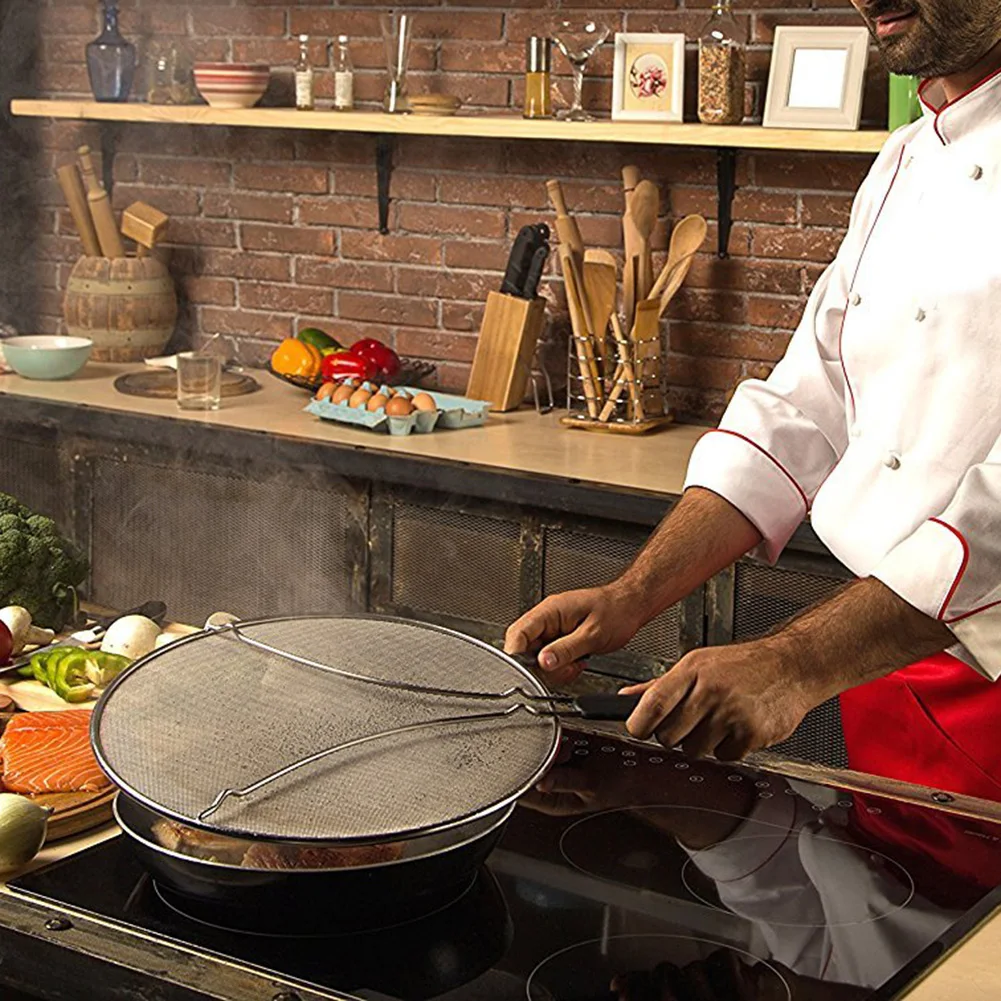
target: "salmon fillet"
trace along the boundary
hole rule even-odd
[[[51,711],[20,713],[16,715],[8,722],[5,733],[26,729],[50,729],[89,728],[92,714],[90,710],[70,710],[68,711]]]
[[[69,726],[17,727],[12,733],[9,725],[0,742],[0,752],[3,758],[3,787],[12,792],[29,794],[86,791],[97,791],[110,787],[111,783],[100,769],[90,745],[88,728],[84,726]],[[52,713],[32,714],[40,716],[59,716],[71,713]]]

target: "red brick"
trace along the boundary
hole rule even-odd
[[[304,313],[328,315],[333,314],[333,293],[329,291],[303,288],[292,285],[285,285],[247,281],[241,281],[239,291],[241,308],[288,313]]]
[[[293,219],[294,203],[291,196],[254,195],[229,192],[206,192],[203,209],[205,215],[211,217],[221,217],[239,220],[255,220],[290,223]]]
[[[113,193],[114,207],[118,210],[123,210],[134,202],[141,201],[152,205],[171,216],[196,215],[199,210],[199,197],[198,190],[179,188],[154,187],[120,182],[115,185]]]
[[[389,234],[367,233],[345,229],[341,235],[341,256],[345,258],[417,264],[440,265],[442,261],[442,242],[434,237]]]
[[[752,326],[758,327],[777,328],[792,331],[797,328],[803,313],[803,304],[799,298],[787,298],[751,296],[747,304],[747,322]]]
[[[375,199],[343,198],[333,197],[315,200],[304,200],[299,203],[299,220],[303,225],[343,226],[373,230],[378,223],[378,207]]]
[[[802,220],[804,224],[811,225],[832,226],[847,229],[854,197],[853,195],[833,194],[816,195],[803,193],[800,197],[802,209]]]
[[[295,193],[319,194],[327,192],[329,187],[329,172],[326,168],[301,165],[273,165],[237,164],[234,169],[233,181],[236,187],[245,189]]]
[[[471,363],[475,354],[477,340],[475,336],[453,334],[437,331],[400,329],[396,333],[396,348],[403,355],[434,360],[444,360]]]
[[[286,255],[249,254],[240,252],[213,250],[198,253],[191,266],[191,270],[199,270],[202,274],[273,281],[288,281],[291,277],[291,259]],[[176,249],[173,254],[175,265],[183,265],[183,255]]]
[[[241,7],[230,7],[212,6],[199,3],[192,5],[191,13],[192,27],[194,36],[219,35],[228,37],[239,36],[282,36],[286,29],[286,16],[284,10],[263,8],[251,6]]]
[[[669,381],[684,386],[727,390],[732,387],[741,374],[741,366],[737,360],[708,357],[696,357],[677,354],[673,354],[668,357],[667,368]]]
[[[789,227],[775,227],[762,225],[754,228],[752,235],[752,248],[755,255],[765,257],[826,262],[833,260],[842,241],[843,235],[840,231],[816,228],[804,229],[797,229]]]
[[[393,291],[393,276],[390,267],[385,264],[360,263],[351,261],[298,258],[295,265],[295,277],[297,282],[306,285],[320,285],[335,289],[356,289],[369,291],[388,292]]]
[[[209,187],[229,186],[232,174],[232,166],[228,163],[211,160],[165,157],[143,156],[140,165],[140,178],[146,185],[163,186]]]
[[[451,234],[472,237],[498,237],[504,235],[506,228],[504,211],[439,205],[433,206],[410,204],[399,205],[399,225],[401,230],[420,233]]]
[[[458,272],[433,268],[401,268],[397,269],[396,287],[398,292],[406,296],[429,297],[446,299],[485,300],[488,291],[497,284],[493,277],[476,272]]]
[[[341,292],[338,297],[338,315],[343,319],[353,319],[371,323],[427,327],[436,327],[438,311],[436,303],[412,298],[403,298],[392,296],[382,296],[356,292]]]
[[[241,336],[258,336],[273,340],[280,340],[292,334],[292,317],[279,315],[272,313],[258,313],[241,310],[220,309],[213,307],[202,307],[199,313],[201,330],[207,333],[220,333]]]
[[[442,307],[442,325],[446,330],[467,331],[480,331],[484,310],[483,304],[475,304],[452,302],[443,302]]]
[[[184,276],[179,282],[183,294],[189,303],[222,306],[234,306],[236,301],[236,286],[233,281],[226,279],[191,276]]]
[[[328,229],[259,224],[241,224],[240,231],[241,246],[246,250],[261,250],[297,254],[330,255],[334,250],[334,233]]]
[[[500,242],[492,242],[449,241],[445,246],[445,265],[450,268],[469,268],[500,273],[504,271],[511,250],[507,240]]]
[[[236,247],[236,226],[231,222],[223,222],[183,217],[171,217],[163,241],[168,244],[178,244],[202,247],[212,246],[217,247]]]

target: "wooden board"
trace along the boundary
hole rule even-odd
[[[40,805],[52,808],[54,812],[49,818],[46,840],[47,844],[59,840],[75,836],[110,822],[113,816],[112,805],[117,789],[113,786],[104,790],[95,792],[56,793],[34,795],[29,798]]]
[[[177,373],[173,370],[153,370],[128,373],[117,378],[114,383],[115,390],[126,395],[154,399],[174,399],[177,394]],[[225,398],[247,395],[261,389],[260,384],[252,377],[246,374],[223,371],[221,382],[221,395]]]
[[[560,424],[564,427],[594,432],[625,435],[643,435],[666,427],[673,423],[673,416],[668,415],[651,418],[640,422],[627,423],[623,422],[604,422],[583,417],[564,417],[560,419]]]

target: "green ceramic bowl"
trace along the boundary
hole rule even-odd
[[[81,370],[89,358],[93,345],[91,340],[80,337],[37,335],[33,336],[20,336],[0,341],[0,347],[9,366],[18,374],[26,378],[40,380],[58,380],[70,378]]]

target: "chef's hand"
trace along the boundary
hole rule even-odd
[[[814,693],[800,664],[770,638],[745,643],[693,650],[659,679],[623,689],[622,694],[643,694],[642,700],[626,724],[630,733],[641,740],[654,736],[666,747],[681,745],[687,756],[699,757],[712,754],[722,761],[738,760],[753,751],[771,746],[789,737],[809,711],[825,697]]]
[[[592,655],[612,652],[625,646],[645,623],[635,597],[617,583],[597,588],[573,591],[548,597],[512,624],[507,630],[504,649],[508,654],[521,654],[538,651],[538,662],[552,685],[559,685],[574,680],[583,670],[582,660]]]

